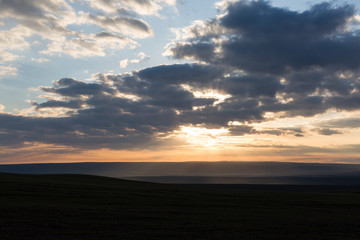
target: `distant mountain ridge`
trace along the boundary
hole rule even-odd
[[[0,172],[35,174],[85,174],[150,181],[156,182],[183,183],[231,183],[288,184],[328,184],[360,184],[360,165],[354,164],[325,164],[321,163],[259,162],[114,162],[86,162],[84,163],[55,163],[33,164],[14,164],[0,165]]]

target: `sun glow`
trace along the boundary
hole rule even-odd
[[[230,94],[226,94],[214,89],[197,89],[185,84],[180,85],[186,90],[192,92],[196,98],[212,98],[217,100],[214,103],[214,105],[216,105],[225,101],[226,99],[231,97],[231,95]]]
[[[217,148],[224,140],[228,134],[229,132],[228,130],[224,128],[216,129],[211,129],[200,127],[185,126],[181,126],[179,131],[174,132],[178,135],[178,136],[185,139],[187,143],[193,146],[200,146],[208,148]]]

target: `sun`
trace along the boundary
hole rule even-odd
[[[179,131],[174,131],[176,135],[181,138],[185,139],[188,144],[195,147],[202,147],[214,149],[218,148],[223,143],[226,136],[228,136],[229,132],[227,129],[223,128],[214,129],[210,129],[202,127],[186,126],[181,126]]]

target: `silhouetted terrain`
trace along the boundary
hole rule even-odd
[[[74,174],[86,174],[155,182],[166,183],[198,183],[211,184],[215,183],[230,184],[278,184],[323,185],[360,185],[360,165],[356,164],[330,164],[308,163],[256,162],[146,162],[125,162],[109,163],[62,163],[28,164],[0,165],[0,172],[35,174],[61,174],[65,173]]]
[[[360,188],[356,186],[303,186],[281,185],[181,185],[160,184],[140,182],[84,175],[23,175],[2,173],[0,177],[0,235],[2,240],[13,239],[27,240],[32,239],[71,239],[98,240],[129,239],[133,240],[188,239],[355,239],[360,238]]]
[[[360,186],[360,174],[342,173],[344,174],[322,175],[316,176],[312,175],[292,176],[270,176],[258,177],[224,176],[147,176],[131,177],[127,177],[127,179],[151,182],[162,183],[192,184],[275,184],[304,185],[349,185],[356,185]]]

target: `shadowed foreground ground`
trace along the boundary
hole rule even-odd
[[[287,187],[250,185],[238,186],[204,185],[188,186],[156,184],[82,175],[32,175],[0,174],[0,236],[1,240],[12,239],[80,239],[89,240],[120,239],[143,240],[180,239],[188,240],[205,239],[360,239],[360,187],[353,186],[343,187],[285,186]]]

